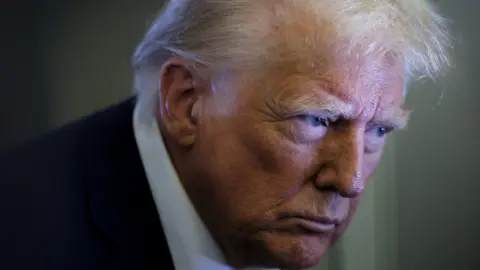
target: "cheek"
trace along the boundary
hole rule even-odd
[[[264,128],[264,131],[256,130],[255,135],[245,136],[242,139],[242,144],[245,150],[250,156],[249,160],[251,161],[253,171],[258,175],[262,175],[270,180],[268,184],[272,190],[276,191],[280,194],[289,194],[297,190],[304,183],[304,179],[307,175],[308,168],[312,163],[314,155],[311,153],[311,149],[299,147],[277,132]]]
[[[204,136],[205,140],[201,142],[198,156],[202,157],[199,161],[201,170],[204,174],[202,181],[208,187],[210,200],[214,200],[215,207],[225,207],[233,214],[238,215],[247,210],[251,213],[264,211],[277,202],[282,189],[288,189],[286,182],[282,177],[284,171],[293,169],[284,161],[294,154],[287,151],[280,150],[281,144],[275,141],[265,132],[259,132],[254,129],[241,127],[252,127],[251,123],[242,124],[237,122],[237,126],[227,125],[228,123],[219,124],[215,126],[223,126],[223,130],[217,129]]]
[[[277,175],[282,172],[287,173],[293,172],[304,164],[309,163],[309,157],[306,152],[292,144],[273,131],[267,131],[257,130],[254,135],[247,135],[242,137],[241,142],[246,151],[251,155],[251,159],[257,169],[267,174]]]
[[[219,191],[219,202],[225,205],[230,205],[231,214],[239,215],[239,218],[260,218],[277,205],[289,199],[299,191],[306,177],[305,172],[311,158],[307,151],[291,145],[269,128],[265,127],[248,129],[238,129],[229,137],[222,137],[222,142],[217,147],[215,157],[217,165],[212,180],[218,184],[214,188]],[[210,166],[215,166],[214,162]]]
[[[368,182],[372,175],[378,167],[380,162],[381,156],[381,151],[379,151],[379,152],[366,155],[363,160],[364,162],[363,170],[364,174],[363,176],[365,180],[365,184],[368,183]]]
[[[280,151],[281,145],[275,145],[275,142],[269,138],[268,134],[259,132],[257,136],[247,135],[241,137],[240,142],[246,153],[249,157],[250,162],[254,167],[254,169],[266,174],[274,174],[281,170],[283,167],[282,157],[286,157],[292,155],[287,152]]]

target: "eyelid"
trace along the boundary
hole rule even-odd
[[[313,126],[305,122],[301,117],[320,117],[313,115],[305,114],[301,114],[295,116],[291,118],[293,121],[295,128],[289,129],[294,140],[301,143],[310,143],[314,141],[318,141],[320,139],[324,137],[329,127],[326,125]],[[327,118],[324,118],[329,122],[332,121]]]
[[[321,110],[323,111],[317,111],[311,110],[309,111],[305,111],[299,112],[295,115],[298,117],[302,117],[300,116],[306,117],[304,116],[312,117],[316,117],[326,119],[331,123],[333,123],[337,121],[342,117],[339,115],[329,111]]]
[[[373,123],[369,123],[367,127],[367,131],[373,130],[374,129],[380,127],[386,128],[389,132],[396,129],[395,125],[388,123],[375,122]]]
[[[386,136],[387,136],[392,132],[394,131],[394,128],[386,126],[377,125],[375,126],[370,127],[365,131],[366,133],[366,138],[370,138],[370,136],[372,136],[376,139],[373,140],[376,141],[381,140],[381,141],[385,140]],[[379,137],[377,133],[375,132],[377,132],[376,128],[378,128],[381,127],[385,128],[385,130],[384,135]]]
[[[326,118],[334,120],[341,118],[341,114],[340,116],[338,113],[328,110],[309,110],[308,113],[309,114],[313,116],[319,117]]]
[[[294,109],[292,108],[287,109],[289,110],[283,110],[282,109],[281,114],[286,116],[289,117],[293,117],[301,115],[306,115],[319,117],[330,118],[339,118],[339,114],[337,112],[327,109],[303,108],[298,107]]]

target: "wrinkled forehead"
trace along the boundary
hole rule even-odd
[[[266,100],[279,108],[292,112],[298,111],[307,112],[323,111],[327,110],[349,118],[357,118],[361,112],[368,118],[378,114],[378,118],[387,119],[390,125],[401,128],[405,125],[409,114],[403,110],[404,102],[404,90],[405,84],[403,63],[389,55],[371,54],[367,55],[357,54],[343,54],[342,45],[337,46],[323,52],[323,56],[315,59],[316,52],[312,52],[310,59],[306,59],[290,57],[287,61],[277,61],[275,65],[265,66],[264,71],[252,75],[255,86],[251,88],[261,92],[258,100]]]
[[[247,80],[254,84],[251,88],[264,93],[271,98],[277,96],[305,99],[312,93],[321,92],[330,94],[345,102],[358,104],[370,102],[376,97],[382,96],[383,103],[403,107],[404,77],[404,64],[401,57],[387,51],[369,50],[368,46],[359,45],[353,47],[349,39],[340,37],[337,29],[328,16],[320,20],[316,13],[300,9],[289,9],[287,13],[278,11],[278,17],[273,16],[258,30],[265,33],[265,49],[252,68],[247,71]]]
[[[369,93],[392,92],[391,95],[404,97],[405,82],[406,84],[404,66],[402,61],[389,54],[371,54],[365,55],[361,53],[351,53],[345,54],[341,43],[332,43],[332,46],[323,49],[320,55],[318,51],[312,51],[309,58],[299,57],[295,57],[296,53],[292,51],[292,56],[284,61],[277,61],[269,65],[265,65],[262,73],[262,77],[258,79],[264,83],[267,90],[276,92],[283,91],[293,91],[293,89],[316,88],[320,88],[327,92],[338,95],[339,99],[346,99],[357,94],[365,95]]]

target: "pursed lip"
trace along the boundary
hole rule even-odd
[[[299,227],[305,231],[312,233],[322,234],[323,233],[328,233],[334,231],[339,224],[338,220],[326,217],[320,216],[296,215],[298,214],[292,215],[289,214],[281,217],[282,228],[285,229],[290,228]]]

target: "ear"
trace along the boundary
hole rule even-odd
[[[197,127],[198,107],[200,100],[199,96],[202,92],[202,88],[205,84],[199,73],[194,67],[194,63],[179,57],[172,57],[165,62],[161,70],[160,87],[160,100],[157,110],[160,123],[171,138],[180,145],[187,147],[193,145],[196,139]]]

